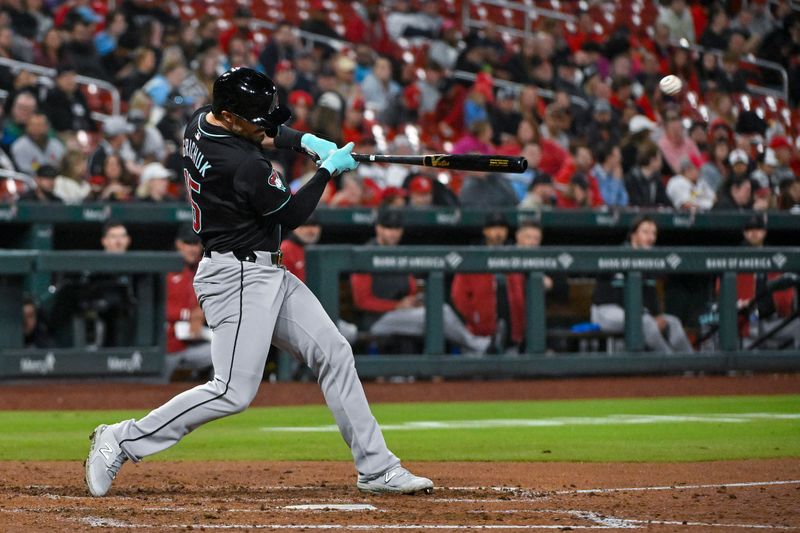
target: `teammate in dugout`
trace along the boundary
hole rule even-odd
[[[282,230],[299,227],[313,211],[330,177],[356,169],[357,163],[351,156],[353,142],[339,148],[333,143],[282,125],[291,117],[289,109],[278,104],[277,90],[271,79],[249,68],[233,68],[214,81],[212,106],[199,109],[191,118],[184,135],[184,172],[194,215],[194,229],[201,237],[205,250],[193,284],[208,323],[214,333],[211,348],[215,379],[182,393],[139,420],[127,420],[111,425],[99,425],[92,434],[90,450],[85,465],[85,480],[92,496],[105,496],[124,461],[131,459],[134,463],[174,445],[189,432],[210,421],[242,411],[250,404],[260,385],[270,343],[306,363],[317,376],[326,401],[353,456],[358,475],[356,486],[364,492],[399,493],[432,492],[433,481],[411,474],[388,448],[367,401],[354,366],[352,350],[310,290],[293,275],[282,268],[279,250]],[[322,162],[318,170],[305,186],[293,195],[265,156],[264,147],[274,143],[274,147],[303,151]]]

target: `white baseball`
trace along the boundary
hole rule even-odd
[[[673,75],[668,75],[660,80],[659,84],[660,88],[665,94],[670,95],[674,95],[680,92],[682,88],[682,81],[677,76]]]

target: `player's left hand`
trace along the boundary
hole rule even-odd
[[[331,176],[335,176],[345,172],[354,170],[358,167],[358,162],[354,160],[351,154],[355,144],[351,142],[341,148],[335,151],[321,164],[321,168],[324,168],[330,172]]]
[[[318,137],[309,133],[305,133],[301,138],[301,145],[304,151],[311,157],[316,160],[318,165],[329,157],[332,153],[338,149],[337,145],[330,141]]]

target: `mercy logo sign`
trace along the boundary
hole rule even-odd
[[[55,369],[56,359],[53,353],[49,353],[42,359],[38,359],[24,358],[20,359],[20,372],[24,374],[37,374],[44,375],[52,373]]]
[[[125,358],[110,356],[107,360],[107,370],[115,372],[121,372],[132,373],[136,371],[141,370],[142,366],[143,358],[140,352],[138,350],[132,354],[130,358]]]

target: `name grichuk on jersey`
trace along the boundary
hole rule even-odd
[[[289,204],[292,195],[283,178],[272,166],[261,146],[208,122],[205,117],[211,110],[210,105],[195,111],[185,130],[183,142],[184,177],[193,215],[193,229],[199,235],[206,250],[221,252],[258,250],[275,251],[279,250],[281,225],[273,216]]]

